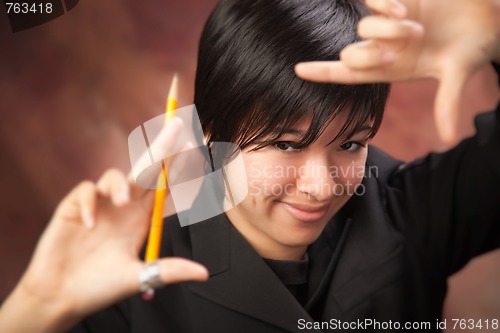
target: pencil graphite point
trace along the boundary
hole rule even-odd
[[[169,93],[167,99],[166,110],[165,126],[168,121],[170,121],[174,116],[175,118],[175,110],[177,109],[178,105],[178,96],[179,90],[178,83],[179,81],[177,73],[174,73],[171,84]]]
[[[171,98],[178,99],[178,95],[179,91],[178,84],[179,80],[178,79],[178,74],[176,73],[175,72],[171,83],[170,90],[168,96],[169,100]]]

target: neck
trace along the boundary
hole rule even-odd
[[[268,259],[295,261],[304,259],[307,251],[307,245],[293,246],[282,244],[271,238],[247,223],[239,223],[240,219],[236,218],[229,210],[226,214],[231,223],[252,247],[257,252],[260,257]]]
[[[274,249],[273,251],[269,251],[265,249],[259,249],[249,242],[259,255],[261,257],[266,259],[279,260],[296,261],[304,259],[307,251],[307,247],[301,247],[284,249],[281,251]]]

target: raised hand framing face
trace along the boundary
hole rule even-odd
[[[152,211],[154,191],[142,189],[136,186],[134,181],[117,170],[109,170],[95,183],[88,181],[83,182],[74,188],[60,203],[38,244],[30,265],[15,290],[7,300],[0,311],[0,332],[31,332],[38,331],[55,332],[64,331],[87,315],[113,304],[122,299],[139,292],[140,283],[138,277],[145,264],[140,260],[138,255],[146,237]],[[202,266],[189,260],[178,258],[159,259],[160,281],[165,284],[191,280],[204,280],[208,278],[208,271]],[[179,119],[175,119],[167,125],[153,145],[158,149],[170,151],[183,123]]]
[[[466,82],[477,69],[491,60],[500,60],[500,2],[496,0],[406,0],[365,0],[374,14],[360,20],[358,27],[359,34],[364,40],[346,47],[340,54],[340,61],[301,63],[296,66],[296,74],[303,79],[321,82],[332,82],[349,84],[379,82],[393,82],[433,77],[440,81],[439,87],[435,102],[435,119],[438,130],[443,140],[450,144],[456,142],[456,130],[461,92]]]

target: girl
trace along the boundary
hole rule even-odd
[[[250,193],[240,205],[214,218],[181,229],[175,216],[166,219],[162,256],[182,257],[161,259],[154,267],[159,268],[141,283],[157,287],[158,280],[166,284],[149,303],[136,296],[141,284],[138,275],[147,270],[137,256],[144,242],[152,203],[152,194],[137,187],[118,171],[108,171],[97,183],[83,182],[62,201],[40,242],[28,270],[0,311],[0,330],[11,332],[62,332],[76,325],[71,332],[296,332],[305,330],[437,330],[446,289],[446,278],[475,256],[500,246],[499,199],[496,189],[500,183],[499,110],[477,118],[478,134],[445,154],[431,156],[406,166],[367,144],[378,130],[388,92],[387,84],[342,85],[309,83],[293,75],[295,63],[313,60],[336,60],[344,47],[359,41],[355,25],[367,11],[360,1],[328,0],[223,0],[209,19],[201,39],[194,97],[208,142],[234,142],[241,147]],[[379,15],[362,20],[359,26],[361,36],[369,40],[345,49],[341,62],[296,68],[303,77],[352,83],[387,81],[435,76],[445,82],[452,68],[464,80],[454,80],[459,86],[480,64],[500,58],[496,5],[493,1],[456,1],[408,0],[408,8],[393,0],[370,1],[368,5]],[[468,17],[468,30],[458,23],[436,27],[436,18],[447,17],[452,7],[456,18]],[[169,150],[181,124],[175,120],[166,127],[165,150]],[[422,26],[405,18],[419,20],[428,30],[424,37]],[[452,139],[451,130],[444,129],[444,136]],[[171,284],[189,280],[207,281]]]

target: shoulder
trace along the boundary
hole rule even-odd
[[[182,226],[180,221],[178,215],[174,215],[165,217],[163,222],[162,239],[160,254],[163,257],[168,256],[185,257],[183,258],[193,259],[193,253],[201,247],[210,248],[214,248],[227,241],[231,229],[231,225],[225,214],[220,214],[205,220],[186,226]]]
[[[393,175],[397,173],[397,171],[405,165],[402,161],[396,159],[391,156],[375,146],[369,145],[368,151],[368,155],[366,164],[367,168],[366,173],[369,178],[376,178],[380,184],[386,184]]]

